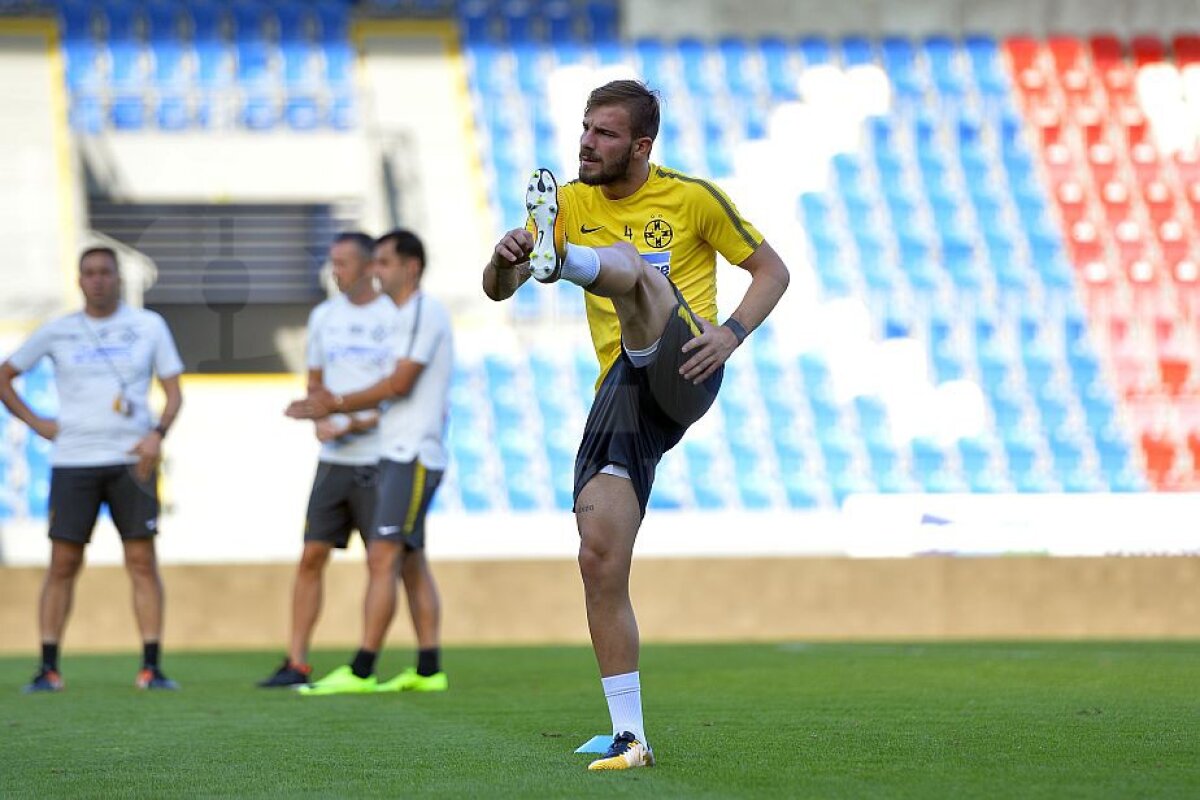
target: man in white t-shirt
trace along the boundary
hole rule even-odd
[[[435,582],[425,555],[425,516],[448,462],[445,439],[453,361],[453,345],[449,313],[438,301],[418,289],[425,262],[424,247],[414,233],[396,229],[376,241],[374,268],[382,288],[398,306],[393,370],[387,378],[362,391],[341,394],[321,389],[290,405],[287,413],[295,418],[322,419],[330,415],[382,407],[380,476],[376,515],[368,545],[369,584],[364,605],[364,627],[361,645],[351,662],[299,691],[315,695],[385,691],[444,691],[449,684],[440,663],[440,605]],[[397,599],[396,576],[403,581],[418,645],[417,665],[380,684],[375,677],[375,663],[394,615]]]
[[[303,549],[293,586],[289,650],[280,668],[257,685],[266,688],[305,685],[312,675],[307,656],[323,598],[323,574],[333,548],[347,548],[353,529],[366,539],[374,518],[379,456],[378,410],[331,416],[316,422],[316,434],[323,443],[307,510]],[[396,323],[396,308],[391,298],[377,291],[371,267],[375,240],[363,233],[350,232],[339,235],[330,248],[331,272],[341,294],[319,304],[309,316],[307,358],[309,392],[325,387],[338,394],[369,387],[390,374],[394,361],[391,341]]]
[[[120,302],[120,279],[115,251],[96,246],[81,253],[78,282],[85,300],[83,310],[53,320],[40,327],[0,367],[0,399],[13,415],[28,425],[36,434],[54,442],[49,503],[50,562],[41,593],[38,613],[43,655],[39,670],[25,692],[58,691],[64,686],[58,664],[59,647],[72,601],[75,583],[102,503],[106,505],[123,542],[125,564],[132,582],[135,614],[143,643],[143,660],[135,685],[143,689],[178,689],[159,669],[164,595],[153,542],[158,529],[157,469],[163,440],[183,404],[179,376],[184,369],[166,322],[153,311],[131,308]],[[13,378],[35,366],[45,356],[53,363],[59,403],[57,420],[35,414],[13,388]],[[156,375],[167,400],[156,423],[147,402],[151,379]]]

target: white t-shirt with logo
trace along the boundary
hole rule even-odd
[[[428,469],[445,470],[448,460],[444,439],[448,418],[450,386],[453,368],[453,340],[450,315],[441,303],[423,292],[417,291],[397,311],[393,353],[394,362],[405,359],[424,365],[410,395],[392,400],[384,409],[381,421],[382,457],[397,462],[419,461]]]
[[[114,313],[104,318],[91,318],[81,311],[52,320],[36,330],[7,360],[18,371],[27,372],[44,356],[53,362],[59,405],[58,423],[59,431],[53,445],[51,465],[65,467],[134,464],[138,458],[129,452],[154,425],[148,401],[151,379],[155,374],[161,379],[174,377],[183,371],[183,365],[166,322],[157,312],[120,305]]]
[[[321,303],[311,312],[308,325],[307,363],[309,368],[323,370],[323,385],[332,392],[340,395],[368,388],[392,373],[394,358],[392,349],[397,310],[391,299],[384,294],[364,305],[355,305],[343,293]],[[331,463],[347,465],[375,464],[379,457],[380,436],[378,426],[365,432],[345,435],[322,445],[320,460]]]

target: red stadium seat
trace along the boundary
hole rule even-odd
[[[1084,46],[1081,40],[1075,36],[1065,35],[1052,35],[1047,39],[1047,44],[1055,70],[1060,76],[1077,67],[1081,64],[1084,51]]]
[[[1194,34],[1179,34],[1172,39],[1172,47],[1176,64],[1181,67],[1191,64],[1200,63],[1200,35]]]
[[[1129,265],[1145,257],[1146,245],[1146,236],[1141,226],[1136,220],[1127,219],[1117,223],[1113,230],[1113,237],[1121,264]]]
[[[1037,102],[1043,102],[1049,97],[1049,83],[1044,73],[1039,69],[1032,67],[1027,67],[1015,73],[1017,85],[1026,103]]]
[[[1097,67],[1124,61],[1124,54],[1122,42],[1113,34],[1095,34],[1089,38],[1088,42],[1092,60]]]
[[[1166,61],[1166,47],[1163,41],[1158,36],[1146,34],[1133,37],[1131,44],[1131,50],[1135,66],[1140,67],[1150,64]]]
[[[1175,264],[1186,259],[1189,254],[1191,242],[1184,227],[1177,219],[1167,219],[1155,228],[1164,263]]]
[[[1088,211],[1087,195],[1081,184],[1074,180],[1065,180],[1058,186],[1055,196],[1063,223],[1069,227],[1085,218]]]
[[[1060,76],[1060,84],[1069,106],[1076,106],[1092,102],[1094,95],[1094,87],[1091,74],[1081,67],[1073,67]]]
[[[1148,215],[1152,222],[1159,224],[1175,215],[1175,201],[1174,196],[1170,189],[1163,181],[1155,179],[1142,185],[1142,192],[1143,200],[1146,206]]]
[[[1087,148],[1087,158],[1094,179],[1098,184],[1102,184],[1110,180],[1114,177],[1116,169],[1116,155],[1111,145],[1101,141]]]
[[[1200,150],[1194,149],[1190,151],[1180,151],[1174,154],[1173,159],[1176,173],[1181,185],[1186,185],[1200,182]]]
[[[1107,137],[1107,119],[1100,109],[1089,105],[1076,108],[1074,114],[1074,121],[1079,130],[1082,142],[1085,147],[1091,147],[1105,141]]]
[[[1109,99],[1110,104],[1129,101],[1133,98],[1135,83],[1133,70],[1123,62],[1114,62],[1100,68],[1100,82],[1104,87]]]
[[[1072,257],[1073,263],[1080,266],[1094,262],[1103,262],[1103,247],[1098,229],[1091,221],[1083,220],[1070,227],[1069,246]]]
[[[1065,180],[1074,178],[1076,173],[1075,160],[1070,149],[1065,144],[1057,143],[1046,146],[1043,156],[1047,174],[1052,184],[1057,184]]]
[[[1186,187],[1186,197],[1191,211],[1193,222],[1200,227],[1200,182],[1194,182]]]
[[[1038,131],[1040,141],[1043,147],[1060,141],[1063,129],[1062,116],[1058,108],[1052,105],[1039,105],[1028,112],[1027,117]]]
[[[1013,36],[1004,41],[1003,48],[1011,61],[1013,74],[1017,74],[1028,68],[1038,66],[1041,45],[1037,39],[1029,36]]]
[[[1148,131],[1148,123],[1144,113],[1137,105],[1126,103],[1118,106],[1113,115],[1116,121],[1124,131],[1126,139],[1131,146],[1145,143]]]
[[[1131,200],[1129,188],[1122,181],[1112,180],[1103,184],[1100,195],[1101,203],[1104,209],[1106,219],[1111,223],[1115,223],[1128,217],[1130,212]]]
[[[1130,147],[1129,154],[1135,175],[1139,183],[1143,184],[1158,178],[1160,174],[1160,161],[1157,149],[1154,145],[1148,142],[1141,142]]]

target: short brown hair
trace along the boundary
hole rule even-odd
[[[628,79],[612,81],[593,90],[589,95],[585,109],[585,114],[589,113],[595,108],[603,106],[620,105],[626,109],[630,118],[631,132],[634,138],[648,137],[653,140],[657,137],[660,124],[660,109],[658,92],[649,89],[642,81]]]

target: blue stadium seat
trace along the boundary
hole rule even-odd
[[[958,49],[954,40],[945,36],[930,36],[923,43],[923,49],[929,64],[934,87],[943,98],[957,98],[966,91],[966,81],[957,61]]]
[[[86,0],[61,0],[58,7],[64,38],[68,43],[90,41],[94,35],[94,25],[93,12],[95,4]]]
[[[222,34],[222,28],[226,19],[225,7],[210,0],[194,0],[182,6],[182,11],[190,20],[193,41],[198,45],[203,42],[215,43],[221,40]]]
[[[793,52],[789,44],[782,38],[771,36],[759,40],[758,47],[764,66],[766,82],[772,101],[780,102],[798,99],[798,74],[793,62]]]
[[[821,36],[815,35],[809,35],[802,38],[797,45],[805,67],[810,67],[832,63],[832,48],[829,42]]]
[[[140,130],[146,125],[148,114],[147,105],[143,96],[138,94],[122,94],[114,97],[110,107],[110,118],[112,125],[115,129],[129,131]]]
[[[221,88],[229,86],[233,79],[234,55],[232,49],[226,45],[214,40],[202,40],[197,42],[195,49],[197,60],[197,68],[196,79],[201,87],[210,88]]]
[[[335,93],[330,104],[328,115],[328,123],[334,130],[353,130],[357,124],[357,113],[353,96],[348,90]]]
[[[270,94],[258,93],[250,93],[244,100],[241,115],[241,122],[248,129],[258,131],[268,131],[279,125],[280,115],[280,109],[278,104]]]
[[[190,110],[186,99],[183,95],[166,94],[159,97],[156,112],[157,125],[160,129],[168,131],[178,131],[187,129],[190,125]]]
[[[352,46],[345,41],[328,43],[324,45],[323,50],[325,65],[325,78],[329,85],[339,90],[349,86],[352,80],[352,73],[355,55]]]
[[[874,45],[869,38],[858,36],[849,36],[844,38],[841,43],[841,60],[844,68],[867,65],[875,63]]]
[[[152,52],[153,64],[153,82],[159,89],[181,89],[189,84],[191,80],[189,53],[185,46],[174,40],[164,40],[155,43]]]
[[[311,43],[312,35],[318,24],[309,5],[299,0],[288,0],[284,2],[277,2],[272,4],[277,20],[280,44],[285,47],[290,44],[305,43]]]
[[[617,0],[587,0],[584,4],[586,17],[590,31],[590,38],[595,41],[616,40],[619,35],[619,5]]]
[[[278,52],[276,47],[262,40],[239,40],[236,49],[237,66],[236,75],[238,83],[245,88],[259,88],[276,82],[275,68]]]
[[[279,28],[279,20],[272,5],[262,0],[236,0],[230,8],[233,17],[234,39],[239,45],[248,42],[268,42],[268,33]]]
[[[155,48],[162,44],[172,42],[176,43],[180,40],[181,4],[172,0],[148,0],[144,6],[144,10],[147,27],[147,38]]]
[[[320,30],[319,39],[327,45],[348,41],[349,35],[349,9],[346,3],[339,0],[315,0],[315,10]]]
[[[102,51],[92,40],[69,40],[65,43],[66,67],[66,76],[68,88],[74,93],[98,89],[104,80],[100,59]]]
[[[125,0],[107,0],[98,9],[105,23],[106,37],[110,43],[125,42],[133,42],[140,15],[140,8],[132,3]]]

